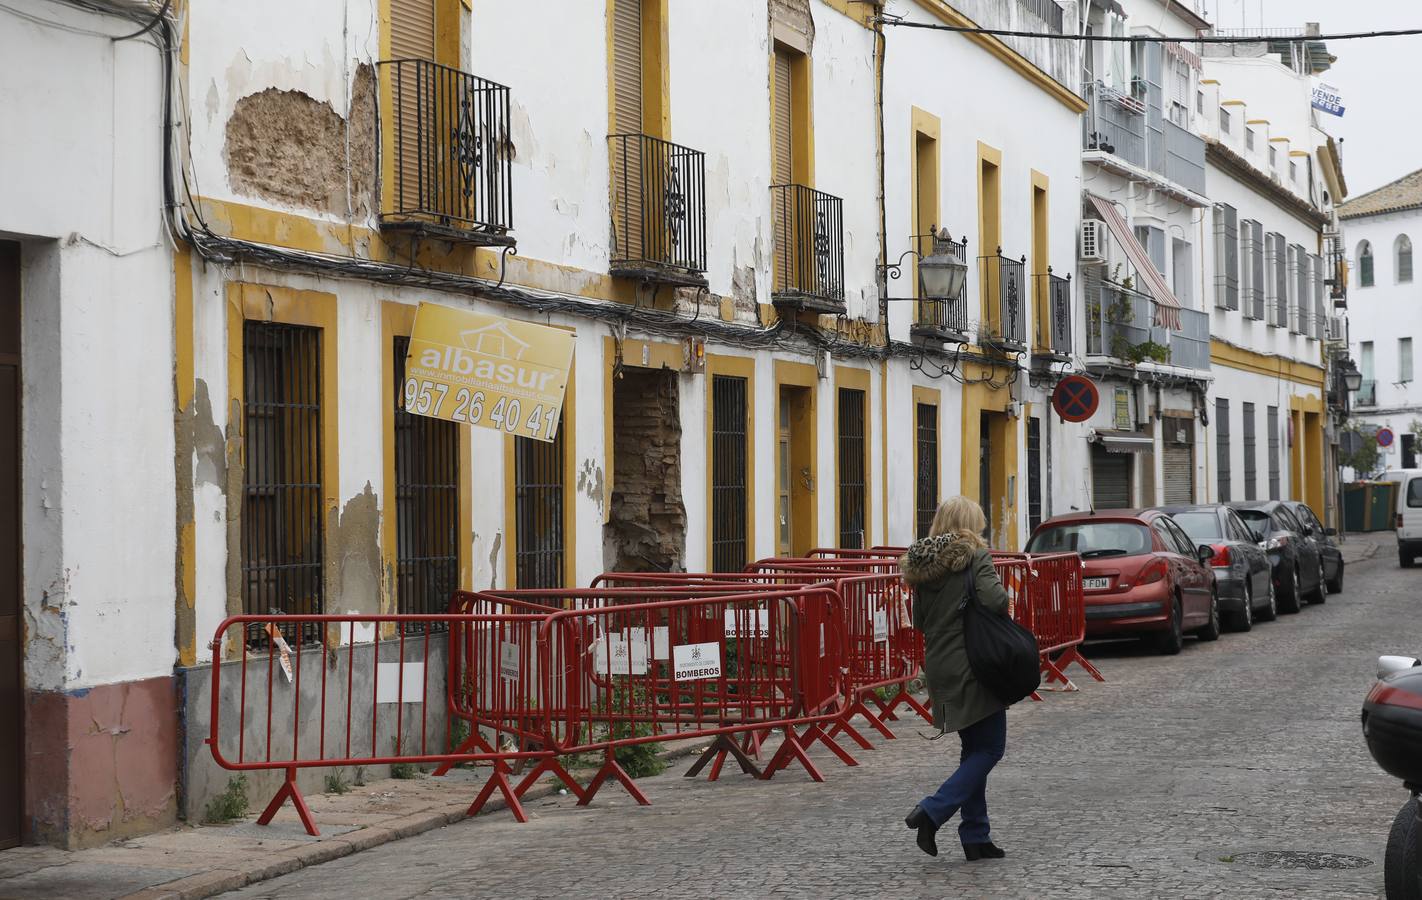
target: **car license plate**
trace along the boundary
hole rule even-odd
[[[1104,590],[1110,587],[1110,579],[1107,577],[1090,577],[1083,579],[1083,587],[1087,590]]]

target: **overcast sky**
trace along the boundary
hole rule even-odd
[[[1328,48],[1338,63],[1320,79],[1340,89],[1346,110],[1342,119],[1323,114],[1324,125],[1336,137],[1345,139],[1343,150],[1344,172],[1353,198],[1422,167],[1422,89],[1418,76],[1422,37],[1378,38],[1332,42]],[[1324,34],[1401,28],[1422,27],[1422,0],[1204,0],[1208,18],[1220,28],[1301,27],[1304,22],[1317,21]]]

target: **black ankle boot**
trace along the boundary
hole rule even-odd
[[[964,855],[968,861],[976,861],[982,859],[996,859],[1005,857],[1005,851],[989,841],[984,843],[973,843],[963,844]]]
[[[936,832],[938,828],[920,805],[916,805],[905,819],[905,824],[911,829],[917,829],[916,843],[921,850],[931,856],[938,856],[938,849],[936,843]]]

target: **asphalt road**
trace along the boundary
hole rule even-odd
[[[1394,557],[1384,554],[1349,567],[1344,594],[1208,645],[1189,640],[1180,657],[1158,657],[1132,643],[1088,647],[1108,683],[1076,679],[1082,690],[1020,705],[1009,712],[1008,754],[988,785],[994,837],[1009,853],[1005,860],[965,863],[951,827],[939,834],[945,852],[934,860],[919,852],[901,819],[915,801],[949,773],[959,750],[954,736],[933,744],[917,737],[918,723],[900,722],[897,740],[857,754],[862,764],[851,770],[816,750],[829,781],[817,785],[795,770],[761,783],[728,771],[717,784],[680,776],[684,767],[641,783],[654,805],[639,809],[617,787],[605,788],[591,808],[579,809],[567,798],[539,801],[533,822],[519,826],[505,813],[479,818],[246,888],[227,897],[380,898],[598,896],[917,896],[1098,898],[1115,897],[1380,897],[1386,830],[1406,794],[1373,765],[1361,738],[1358,714],[1379,653],[1422,653],[1422,570],[1400,570]],[[1278,867],[1299,858],[1281,854],[1303,853],[1322,868]]]

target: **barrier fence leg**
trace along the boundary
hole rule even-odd
[[[828,734],[820,724],[812,724],[806,730],[803,737],[807,738],[804,744],[807,749],[816,742],[821,742],[837,757],[846,765],[853,767],[858,766],[858,762],[845,750],[833,740],[832,736]]]
[[[1064,670],[1073,662],[1077,663],[1091,675],[1097,682],[1105,682],[1104,677],[1097,668],[1080,653],[1078,646],[1072,646],[1062,653],[1055,662],[1060,669]]]
[[[887,740],[893,740],[897,737],[884,723],[880,716],[866,706],[862,697],[855,699],[854,703],[848,708],[842,718],[831,732],[831,736],[836,736],[840,730],[850,730],[848,723],[851,718],[856,715],[862,716],[869,725]]]
[[[586,788],[577,805],[584,806],[589,804],[602,785],[609,777],[621,783],[628,792],[639,805],[650,805],[650,800],[642,793],[626,770],[616,761],[614,751],[610,748],[605,751],[605,760],[603,765],[597,772]]]
[[[527,823],[529,819],[519,799],[518,793],[512,788],[508,775],[508,766],[501,760],[497,760],[492,768],[490,776],[470,807],[467,814],[471,816],[477,815],[497,787],[509,808],[519,823]]]
[[[767,766],[762,777],[767,780],[778,770],[787,767],[791,759],[797,760],[815,782],[821,782],[825,780],[823,775],[806,754],[804,747],[792,726],[785,726],[783,742]]]
[[[901,703],[908,706],[922,718],[925,722],[932,723],[933,717],[931,712],[909,692],[906,685],[900,684],[898,692],[891,700],[888,706],[889,711],[893,711]]]
[[[539,776],[548,771],[565,784],[572,793],[580,799],[583,794],[584,790],[558,761],[556,756],[551,755],[541,759],[536,767],[522,779],[513,792],[520,797],[537,782]]]
[[[1048,655],[1044,654],[1040,657],[1040,668],[1045,676],[1044,690],[1074,692],[1079,690],[1064,673],[1058,663],[1053,661]],[[1056,683],[1061,683],[1062,687],[1050,687]]]
[[[497,752],[483,738],[477,726],[472,726],[470,735],[452,752],[457,755],[466,753],[475,750],[491,754]],[[459,763],[457,760],[447,760],[439,765],[432,773],[433,776],[442,776]],[[506,765],[500,761],[499,765]]]
[[[689,768],[683,777],[696,777],[709,761],[715,760],[707,779],[714,782],[718,779],[728,753],[739,765],[743,773],[759,778],[762,774],[760,768],[756,766],[747,753],[728,735],[723,733],[717,736],[716,740],[703,752],[698,760]]]
[[[258,819],[257,824],[268,825],[287,799],[291,799],[294,808],[307,833],[313,836],[319,836],[320,832],[315,825],[308,807],[296,784],[296,767],[288,767],[285,771],[285,779],[282,786]]]
[[[850,722],[851,711],[847,711],[844,717],[838,719],[829,733],[829,737],[834,738],[840,733],[844,733],[864,750],[873,750],[873,746]]]

